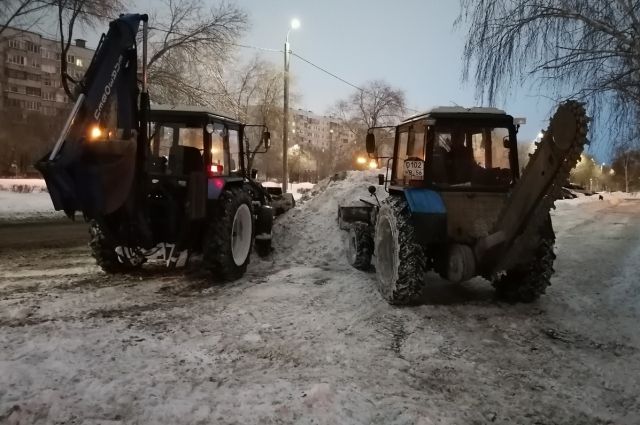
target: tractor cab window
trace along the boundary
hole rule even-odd
[[[179,130],[179,137],[178,142],[180,146],[184,146],[193,147],[197,149],[202,152],[204,148],[203,131],[202,127],[180,127]]]
[[[505,146],[509,135],[508,128],[457,128],[455,129],[439,129],[435,132],[434,143],[431,165],[431,180],[433,184],[442,187],[485,186],[501,187],[510,185],[512,175],[510,167],[509,148]]]
[[[152,145],[152,151],[155,156],[168,158],[170,149],[173,144],[174,138],[174,134],[177,134],[172,126],[156,123],[152,123],[150,131],[150,141]]]
[[[231,172],[236,172],[240,171],[241,158],[240,151],[240,145],[239,134],[237,130],[229,130],[229,150],[230,168],[229,168]]]
[[[422,122],[417,122],[399,129],[397,154],[395,164],[395,172],[397,181],[406,184],[411,181],[420,181],[424,179],[424,167],[426,139],[426,125]]]
[[[211,135],[211,147],[210,151],[211,155],[211,165],[224,166],[225,159],[224,156],[224,139],[226,132],[225,128],[222,124],[216,123],[214,125],[214,129]]]

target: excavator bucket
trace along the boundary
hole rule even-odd
[[[101,41],[83,79],[78,85],[78,97],[53,150],[34,165],[44,176],[55,210],[63,210],[71,217],[75,211],[81,211],[90,218],[112,213],[125,204],[132,191],[137,170],[143,162],[144,152],[137,152],[138,146],[146,141],[143,132],[147,128],[143,121],[144,115],[138,108],[137,55],[137,34],[140,22],[144,22],[143,33],[143,86],[140,103],[146,103],[146,59],[147,15],[131,14],[121,16],[110,23],[108,33],[102,37]]]
[[[124,204],[132,189],[135,172],[136,140],[116,140],[79,144],[66,143],[55,161],[50,161],[47,156],[37,163],[36,167],[43,175],[55,209],[64,210],[67,215],[72,216],[75,211],[81,211],[89,217],[109,214],[115,211]]]

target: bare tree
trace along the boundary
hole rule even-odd
[[[282,114],[283,76],[281,70],[273,63],[265,60],[260,56],[256,55],[249,62],[237,69],[232,69],[226,73],[228,77],[222,82],[220,91],[225,94],[220,98],[223,108],[229,111],[238,120],[253,124],[264,125],[273,130],[279,129],[282,123]],[[250,135],[250,140],[258,140],[251,146],[247,145],[249,169],[253,164],[257,153],[264,148],[259,132],[253,131]]]
[[[70,48],[74,33],[78,25],[93,27],[97,24],[108,21],[114,16],[124,9],[124,3],[120,0],[53,0],[48,3],[54,4],[57,10],[58,30],[58,35],[61,52],[61,56],[60,77],[62,86],[68,97],[74,100],[76,96],[69,82],[77,83],[68,73],[68,52]]]
[[[640,2],[636,0],[460,0],[462,10],[457,23],[469,25],[464,52],[465,64],[464,79],[474,77],[478,98],[491,104],[495,104],[498,98],[507,94],[512,86],[530,77],[536,78],[539,84],[550,88],[558,98],[570,97],[585,101],[590,105],[591,114],[606,114],[620,134],[636,132],[640,102]]]
[[[640,176],[640,149],[635,148],[635,143],[630,138],[624,142],[617,145],[615,152],[612,166],[617,178],[621,180],[624,184],[625,192],[629,192],[631,188],[637,187]]]
[[[348,127],[359,139],[363,138],[367,129],[371,127],[394,125],[406,114],[406,103],[404,91],[393,87],[383,80],[376,80],[365,83],[361,90],[357,90],[346,99],[338,101],[332,112],[341,119],[342,124]],[[382,146],[387,145],[390,141],[388,137],[383,137],[380,141]]]
[[[247,16],[245,12],[230,3],[223,2],[210,8],[206,8],[202,0],[165,0],[167,13],[151,17],[150,48],[151,52],[148,64],[151,93],[155,101],[176,103],[180,102],[203,105],[211,103],[216,96],[216,87],[221,80],[220,69],[222,63],[228,59],[230,48],[247,26]]]
[[[20,23],[21,19],[22,19],[29,15],[33,15],[50,6],[48,2],[37,0],[3,0],[0,4],[0,37],[7,27]],[[37,20],[37,18],[30,20],[33,22]]]

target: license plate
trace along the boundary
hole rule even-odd
[[[416,161],[408,160],[404,162],[405,168],[405,176],[411,179],[424,179],[424,161]]]

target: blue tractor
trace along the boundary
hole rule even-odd
[[[582,104],[568,100],[559,107],[521,174],[517,151],[517,132],[523,121],[494,108],[441,107],[410,117],[395,128],[395,140],[391,157],[376,156],[375,128],[367,133],[366,148],[370,156],[387,161],[386,175],[379,175],[379,183],[388,193],[388,197],[379,203],[375,185],[368,190],[377,200],[358,206],[341,206],[339,210],[340,226],[349,232],[348,259],[354,267],[365,271],[375,266],[379,292],[391,304],[411,304],[423,301],[423,292],[429,283],[425,273],[432,270],[450,282],[462,282],[481,275],[492,282],[499,296],[509,301],[531,302],[543,294],[553,273],[555,237],[549,212],[585,146],[588,120]]]
[[[231,118],[199,107],[151,105],[147,87],[146,57],[147,15],[129,14],[112,21],[107,34],[103,36],[85,76],[77,87],[77,99],[56,145],[36,166],[44,176],[55,210],[63,210],[73,218],[78,210],[89,223],[91,249],[98,265],[108,273],[125,272],[138,268],[148,259],[162,260],[170,267],[185,265],[192,252],[203,257],[202,265],[218,280],[235,280],[244,274],[254,246],[260,255],[268,255],[271,248],[271,229],[274,215],[270,195],[255,179],[257,171],[248,169],[248,158],[270,147],[270,135],[265,126],[250,126]],[[252,147],[247,136],[249,127],[256,127],[260,135]],[[138,34],[142,26],[142,59],[138,57]],[[142,63],[142,72],[138,75],[138,63]]]

